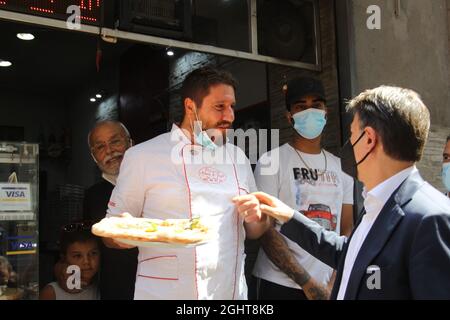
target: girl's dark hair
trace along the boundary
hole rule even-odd
[[[61,231],[59,244],[60,250],[60,255],[66,255],[68,247],[75,242],[79,242],[83,243],[91,241],[95,241],[98,246],[99,244],[98,238],[90,232],[90,227],[86,227],[87,223],[75,223],[64,227]],[[77,227],[78,224],[81,227]]]

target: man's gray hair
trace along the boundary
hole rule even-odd
[[[89,148],[91,148],[90,141],[91,135],[94,130],[104,125],[109,124],[119,125],[124,131],[128,139],[131,139],[131,136],[128,130],[125,126],[124,124],[119,121],[113,120],[103,120],[103,121],[96,122],[93,128],[89,131],[87,138],[87,140]]]

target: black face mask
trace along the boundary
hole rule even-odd
[[[356,162],[354,152],[354,148],[361,140],[364,136],[366,132],[364,130],[363,132],[354,144],[351,144],[350,137],[341,149],[341,153],[340,154],[342,166],[343,171],[353,177],[357,178],[357,167],[366,160],[372,151],[372,150],[367,153],[359,162]]]

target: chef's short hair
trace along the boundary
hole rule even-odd
[[[197,69],[188,74],[182,84],[181,93],[182,103],[184,106],[184,101],[188,98],[192,99],[196,104],[199,108],[201,106],[203,101],[204,97],[208,95],[211,87],[212,86],[220,84],[225,84],[231,86],[236,91],[237,82],[231,74],[227,71],[218,69],[210,66],[206,66]]]
[[[447,137],[447,141],[446,139],[447,143],[450,141],[450,133]]]
[[[119,121],[115,120],[105,120],[95,123],[95,124],[93,128],[89,131],[87,138],[87,140],[89,148],[93,147],[90,144],[90,140],[92,132],[97,128],[106,124],[112,124],[119,125],[124,131],[128,139],[131,139],[131,136],[128,130],[125,126],[124,124]]]

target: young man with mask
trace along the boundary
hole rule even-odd
[[[353,114],[350,142],[354,150],[359,180],[365,185],[364,198],[365,211],[349,238],[332,233],[272,196],[260,193],[234,199],[240,212],[245,211],[247,217],[263,212],[283,222],[282,232],[291,240],[299,244],[309,252],[338,271],[331,299],[366,300],[372,299],[393,300],[418,299],[450,299],[450,200],[422,179],[415,165],[421,159],[430,128],[429,112],[417,93],[411,90],[394,87],[382,86],[362,93],[350,102],[348,108]]]
[[[262,156],[255,170],[255,179],[259,190],[271,194],[300,211],[306,216],[316,221],[329,231],[347,235],[351,232],[353,217],[353,179],[342,171],[340,159],[321,148],[322,133],[327,121],[327,108],[325,104],[325,94],[321,81],[311,78],[295,78],[289,82],[285,88],[287,113],[287,120],[294,130],[290,142]],[[263,300],[268,299],[328,299],[329,293],[328,285],[333,286],[333,269],[312,256],[298,245],[279,233],[280,225],[278,224],[266,232],[261,239],[261,246],[253,273],[258,279],[258,298]],[[264,174],[263,170],[264,164],[278,168],[277,173],[270,175]]]
[[[139,259],[134,298],[138,300],[147,299],[247,299],[247,288],[244,273],[244,238],[258,238],[268,227],[267,219],[262,221],[257,217],[250,219],[240,217],[232,201],[234,196],[256,190],[253,174],[248,160],[242,150],[226,141],[226,131],[234,122],[235,92],[236,83],[229,73],[209,67],[193,70],[185,79],[181,89],[184,117],[180,126],[174,125],[171,131],[132,148],[126,153],[117,182],[109,203],[108,216],[118,216],[125,212],[137,217],[168,219],[204,218],[215,237],[205,244],[193,248],[177,247],[139,247]],[[103,239],[108,246],[116,248],[126,247],[112,239]]]
[[[88,145],[93,159],[102,173],[102,180],[89,188],[85,192],[83,212],[84,220],[92,221],[94,223],[100,221],[105,215],[110,197],[118,176],[121,163],[125,153],[133,144],[133,142],[127,129],[121,122],[110,120],[97,122],[88,134]],[[134,295],[134,287],[136,272],[138,251],[135,247],[128,250],[118,251],[101,245],[101,271],[99,275],[99,282],[98,286],[101,300],[132,300]],[[68,290],[66,284],[67,280],[71,273],[66,273],[67,265],[60,262],[55,266],[55,273],[60,287],[69,292],[75,292],[78,290]]]
[[[450,199],[450,134],[447,138],[447,139],[443,154],[443,160],[442,179],[443,183],[447,191],[446,194]]]

